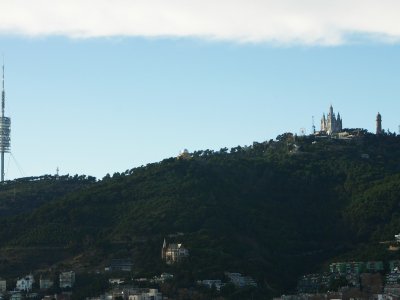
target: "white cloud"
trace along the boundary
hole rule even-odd
[[[400,41],[400,1],[396,0],[0,0],[0,34],[19,34],[31,36],[62,35],[81,38],[91,37],[130,36],[158,37],[162,36],[183,37],[196,37],[212,39],[230,40],[240,42],[270,42],[282,44],[331,45],[341,44],[351,41],[351,37],[359,34],[383,41],[392,42]]]

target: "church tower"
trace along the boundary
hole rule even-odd
[[[376,119],[376,135],[378,135],[382,134],[382,118],[380,113],[378,112]]]
[[[329,109],[329,111],[327,116],[326,118],[324,113],[323,116],[321,120],[321,132],[325,132],[326,134],[331,135],[342,131],[342,120],[339,112],[336,118],[336,116],[333,109],[332,104]]]
[[[163,244],[161,252],[161,256],[162,260],[165,260],[166,256],[166,252],[167,248],[166,239],[164,238]]]

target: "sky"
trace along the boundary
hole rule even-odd
[[[190,151],[249,145],[271,139],[284,132],[311,133],[313,115],[318,130],[322,113],[326,113],[331,105],[343,117],[343,126],[349,128],[366,128],[373,133],[377,111],[382,114],[383,128],[398,132],[400,123],[400,59],[400,20],[395,12],[400,12],[400,2],[385,0],[376,1],[280,0],[201,0],[130,0],[2,0],[0,4],[0,48],[5,60],[6,114],[12,121],[11,154],[6,155],[6,179],[55,173],[58,166],[60,174],[87,174],[98,178],[177,155],[184,147]]]

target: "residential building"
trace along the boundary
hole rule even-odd
[[[398,268],[400,271],[400,260],[393,260],[389,261],[389,270],[392,271],[396,268]]]
[[[168,264],[173,264],[181,261],[189,256],[189,250],[183,247],[184,246],[180,243],[176,244],[169,244],[167,245],[165,238],[164,240],[161,255],[162,260],[163,260]]]
[[[22,293],[18,292],[15,292],[11,294],[9,299],[12,300],[22,300],[24,299]]]
[[[119,285],[124,283],[124,280],[119,278],[110,278],[109,281],[110,284],[113,285]]]
[[[361,274],[365,269],[365,263],[363,262],[338,262],[330,264],[330,272],[333,273],[337,273],[341,275],[350,274]]]
[[[27,292],[33,289],[32,288],[34,282],[34,278],[32,274],[30,274],[21,279],[17,280],[16,286],[16,290],[21,291],[25,291]]]
[[[173,279],[174,275],[172,274],[166,273],[162,273],[159,277],[155,276],[154,277],[151,281],[155,283],[163,283],[168,280]]]
[[[396,285],[400,283],[400,272],[399,268],[395,267],[390,273],[386,274],[386,285]]]
[[[221,289],[225,284],[220,280],[201,280],[197,282],[199,285],[203,285],[211,289],[212,288],[214,287],[217,291],[220,291]]]
[[[59,284],[60,288],[72,288],[75,282],[75,273],[74,271],[70,271],[68,272],[64,272],[60,273],[59,278]]]
[[[310,274],[302,276],[298,282],[298,284],[297,289],[299,293],[317,293],[328,288],[331,281],[331,277],[330,274],[326,273],[324,274]]]
[[[366,271],[372,273],[380,272],[384,271],[384,266],[382,261],[367,261],[365,267]]]
[[[54,283],[55,282],[51,279],[43,277],[40,277],[39,283],[40,289],[45,290],[53,287]]]
[[[225,272],[225,276],[226,276],[229,278],[230,282],[234,284],[236,286],[241,288],[247,286],[252,286],[257,287],[257,283],[250,277],[248,276],[244,276],[240,273],[235,273]]]
[[[105,269],[107,271],[116,272],[120,271],[125,272],[130,272],[132,271],[132,267],[133,265],[131,260],[129,259],[112,259],[109,267]]]
[[[114,288],[107,296],[111,296],[113,298],[111,299],[121,298],[125,300],[162,300],[162,295],[157,289],[139,288],[138,288],[126,285],[128,286],[122,286]],[[105,298],[101,298],[99,299],[103,299]]]
[[[397,297],[394,299],[399,299],[400,297],[400,284],[395,284],[397,285],[386,285],[384,288],[384,294],[389,295],[393,297]]]
[[[129,295],[128,300],[162,300],[162,294],[156,289],[149,289],[146,291],[139,291],[135,294]]]

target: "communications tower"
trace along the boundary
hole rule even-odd
[[[2,98],[0,124],[0,143],[1,165],[1,182],[4,182],[4,178],[5,174],[4,169],[4,154],[10,152],[10,136],[11,120],[9,117],[5,117],[5,95],[4,72],[4,64],[3,62],[2,71]]]

